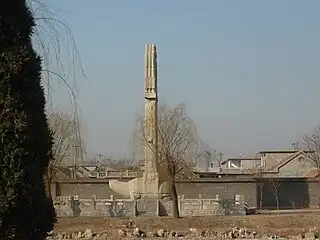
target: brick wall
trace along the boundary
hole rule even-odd
[[[256,185],[254,181],[250,180],[245,180],[240,179],[234,180],[229,180],[213,180],[192,182],[188,181],[178,183],[177,186],[178,195],[183,195],[187,198],[198,198],[199,194],[204,198],[215,198],[217,194],[222,199],[233,199],[236,194],[240,195],[244,195],[245,201],[251,206],[256,206]]]
[[[232,180],[213,180],[192,182],[188,181],[183,181],[178,183],[177,186],[178,195],[184,195],[185,198],[194,199],[198,198],[199,194],[204,198],[215,198],[217,194],[223,199],[233,199],[235,194],[244,195],[245,197],[245,201],[251,206],[256,206],[256,191],[255,182],[246,180],[240,180],[242,179],[236,181]],[[93,194],[99,199],[103,199],[110,198],[111,195],[118,199],[122,199],[125,198],[117,194],[111,190],[108,184],[108,180],[92,180],[83,182],[77,181],[66,181],[56,184],[56,189],[57,196],[63,196],[78,195],[80,199],[92,198]]]
[[[121,196],[111,190],[108,184],[108,180],[100,180],[92,179],[94,180],[79,181],[81,180],[73,181],[64,181],[62,182],[54,183],[55,187],[52,189],[55,189],[55,193],[57,193],[52,196],[68,196],[77,195],[82,199],[91,199],[94,194],[98,199],[105,199],[110,198],[111,195],[119,199],[125,198]]]
[[[315,180],[298,178],[294,179],[273,179],[265,180],[263,185],[262,192],[262,209],[277,209],[276,197],[278,197],[280,209],[290,209],[313,208],[320,208],[320,182]],[[260,191],[258,188],[257,200],[259,208],[260,196]]]
[[[316,181],[309,182],[308,187],[308,198],[310,207],[315,208],[320,208],[320,180],[318,179],[314,180]]]

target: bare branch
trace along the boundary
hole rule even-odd
[[[133,159],[123,158],[125,159],[114,159],[110,157],[102,157],[102,159],[100,160],[102,164],[114,170],[120,171],[124,171],[128,170],[133,171],[139,171],[140,169],[138,163]]]
[[[58,167],[70,165],[74,163],[74,159],[80,156],[75,156],[75,152],[74,148],[79,148],[83,156],[85,153],[84,142],[81,136],[77,135],[81,130],[81,125],[79,121],[75,121],[75,117],[71,114],[64,112],[58,111],[48,112],[48,119],[49,125],[53,134],[54,141],[53,148],[53,158],[50,162],[48,170],[49,174],[53,175],[53,173]],[[79,141],[82,142],[79,147]]]
[[[146,146],[154,152],[156,152],[158,147],[159,164],[162,165],[167,166],[171,178],[177,178],[176,174],[187,170],[193,162],[196,154],[198,137],[194,122],[186,115],[185,107],[181,104],[174,108],[170,108],[166,105],[163,104],[159,106],[158,113],[158,119],[156,129],[158,136],[158,146],[153,142],[148,139],[146,122],[140,117],[138,121],[139,125],[138,130],[136,129],[134,133],[140,144],[140,146]]]
[[[269,181],[270,182],[272,191],[276,201],[277,211],[278,209],[278,215],[279,213],[280,208],[279,195],[279,188],[281,184],[281,182],[279,178],[270,178]]]
[[[301,143],[304,149],[306,149],[308,152],[308,156],[312,161],[317,169],[319,175],[320,171],[320,131],[320,127],[316,127],[311,134],[305,134],[305,135],[302,139]]]
[[[194,159],[197,165],[202,165],[202,167],[204,162],[205,164],[205,166],[208,167],[212,163],[214,167],[220,168],[223,157],[223,153],[222,152],[218,152],[207,144],[200,140],[198,144],[198,148],[196,156],[196,158]]]
[[[179,177],[186,178],[186,174],[190,178],[196,176],[193,172],[193,168],[192,164],[196,155],[198,136],[194,122],[187,116],[184,106],[181,104],[174,108],[170,108],[166,105],[161,104],[158,109],[158,116],[155,120],[153,116],[148,116],[144,119],[140,118],[138,122],[138,129],[134,131],[136,137],[147,152],[149,150],[158,156],[158,166],[167,173],[166,180],[169,184],[173,207],[173,217],[179,217],[178,203],[178,199],[176,187],[176,179]],[[148,131],[154,130],[157,132],[157,139],[149,139],[150,135]]]
[[[43,81],[46,87],[47,98],[49,103],[49,106],[52,107],[52,87],[53,83],[60,85],[61,83],[68,87],[68,93],[72,95],[71,105],[74,105],[76,98],[75,96],[77,91],[76,87],[77,73],[80,73],[87,81],[88,79],[83,68],[79,52],[76,46],[76,42],[72,31],[64,20],[53,12],[54,7],[47,2],[40,0],[29,0],[28,4],[32,12],[36,22],[35,34],[34,35],[33,42],[38,52],[43,59],[44,68],[47,69],[42,72],[43,77]],[[62,54],[64,60],[62,63]]]
[[[264,175],[265,169],[264,165],[262,165],[261,161],[253,161],[253,166],[249,170],[251,173],[255,181],[259,191],[259,208],[261,212],[263,205],[263,197],[265,184]]]

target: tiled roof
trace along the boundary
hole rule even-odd
[[[228,160],[257,160],[261,158],[261,156],[256,155],[254,156],[243,156],[231,158],[226,159]]]
[[[301,151],[297,152],[296,152],[282,159],[272,166],[270,166],[272,170],[278,170],[278,169],[286,164],[298,156],[302,154],[305,154]]]
[[[272,153],[276,154],[277,153],[287,153],[287,154],[299,152],[301,151],[305,153],[310,153],[315,152],[310,150],[305,149],[301,149],[297,150],[291,149],[293,150],[263,150],[258,153],[259,154],[263,154],[268,153],[272,154]]]
[[[282,156],[275,156],[269,155],[271,156],[265,156],[265,168],[267,171],[271,171],[279,169],[277,168],[288,162],[298,155],[301,152],[295,152],[290,154]],[[286,153],[284,152],[283,152],[284,154]]]
[[[308,178],[312,178],[317,177],[319,176],[319,172],[318,169],[313,169],[311,170],[304,175],[304,177]]]

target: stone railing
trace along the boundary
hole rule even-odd
[[[94,195],[92,199],[79,199],[78,196],[58,196],[54,202],[55,209],[58,217],[69,217],[74,216],[72,217],[83,216],[93,216],[91,217],[102,216],[117,217],[136,216],[134,202],[129,200],[115,199],[112,197],[109,199],[97,199]]]
[[[110,171],[104,170],[106,171],[98,171],[96,174],[92,175],[91,173],[90,177],[93,178],[115,178],[113,177],[119,178],[123,177],[124,178],[128,177],[131,178],[139,177],[142,173],[139,172],[126,170],[127,171]]]
[[[129,199],[115,199],[112,195],[110,199],[98,199],[94,196],[90,199],[79,199],[78,196],[59,196],[54,202],[55,209],[58,217],[96,216],[117,217],[153,216],[168,216],[172,215],[172,201],[168,200],[146,199],[131,200]],[[242,195],[236,195],[234,199],[221,200],[217,195],[215,199],[203,199],[200,194],[198,199],[185,199],[183,195],[179,197],[178,204],[181,217],[182,216],[195,216],[218,215],[245,215],[243,197]]]
[[[245,215],[244,204],[244,195],[235,195],[235,199],[220,199],[219,195],[216,195],[216,198],[209,199],[203,198],[200,193],[197,199],[185,199],[183,195],[179,196],[178,204],[179,206],[179,211],[181,216],[197,216],[220,215]],[[168,208],[170,213],[172,210],[172,201],[166,201],[161,203]]]

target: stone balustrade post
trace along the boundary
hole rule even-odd
[[[133,209],[133,216],[136,217],[137,215],[137,200],[134,200]]]
[[[234,198],[235,196],[235,204],[240,205],[244,205],[244,195],[241,195],[235,194]]]
[[[92,197],[93,205],[93,209],[96,210],[96,203],[97,205],[96,201],[97,199],[96,195],[93,195]]]
[[[184,195],[179,195],[178,197],[179,209],[182,210],[184,209],[184,204],[185,198],[184,200]]]
[[[202,196],[200,193],[198,196],[199,202],[200,210],[203,210],[203,201]]]
[[[159,199],[155,200],[157,201],[156,208],[156,215],[157,217],[160,216],[160,203]]]
[[[217,193],[216,198],[216,200],[219,201],[220,199],[220,197]]]

